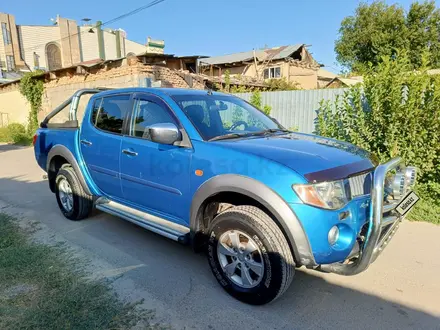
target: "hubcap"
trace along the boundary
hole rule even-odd
[[[237,230],[229,230],[222,234],[217,245],[217,253],[220,264],[223,270],[232,282],[243,288],[250,288],[254,287],[260,283],[264,274],[264,264],[261,252],[256,242],[249,235]]]
[[[65,180],[64,178],[60,180],[58,185],[59,195],[60,200],[63,207],[67,212],[70,212],[73,208],[73,195],[71,187],[69,183],[66,179]]]

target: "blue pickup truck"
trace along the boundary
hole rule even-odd
[[[195,251],[206,251],[208,262],[216,279],[229,294],[249,304],[265,304],[282,295],[290,285],[297,267],[304,267],[351,276],[362,272],[375,260],[391,239],[405,215],[419,199],[411,189],[416,179],[416,168],[405,166],[399,157],[378,165],[367,152],[353,145],[328,138],[288,131],[276,121],[240,98],[230,95],[202,90],[137,88],[108,90],[96,88],[80,90],[48,115],[34,137],[35,156],[40,167],[46,171],[50,190],[54,192],[60,209],[66,218],[76,221],[88,217],[94,208],[122,218],[170,239],[193,246]],[[83,115],[78,116],[78,105],[85,94],[90,98]]]

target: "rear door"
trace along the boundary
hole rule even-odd
[[[121,152],[121,138],[128,113],[131,107],[130,93],[106,96],[96,99],[90,112],[88,118],[84,118],[81,129],[80,138],[80,142],[81,152],[86,165],[93,180],[100,190],[109,197],[122,198],[122,193],[120,181],[120,171],[119,164]]]
[[[193,148],[161,144],[151,141],[148,128],[151,125],[161,123],[173,123],[182,130],[180,123],[166,103],[156,96],[144,93],[136,93],[133,99],[133,111],[130,121],[127,125],[128,134],[123,137],[121,147],[121,183],[124,196],[127,202],[131,203],[147,212],[162,215],[171,220],[185,225],[188,213],[189,197],[189,176],[190,163],[193,152]]]

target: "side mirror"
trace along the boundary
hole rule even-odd
[[[180,132],[176,125],[171,123],[158,123],[150,126],[149,129],[151,140],[158,143],[163,144],[171,145],[178,141],[181,141],[182,137]]]

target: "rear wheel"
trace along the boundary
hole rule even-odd
[[[80,220],[86,218],[90,213],[93,207],[92,197],[85,192],[80,183],[79,180],[72,167],[68,166],[63,166],[58,172],[55,181],[55,193],[59,208],[65,217],[71,220]]]
[[[208,242],[208,260],[214,275],[225,290],[234,297],[246,303],[258,305],[267,303],[281,296],[290,285],[294,274],[295,266],[289,245],[280,229],[266,213],[254,206],[235,206],[218,215],[213,221],[210,227],[210,234]]]

